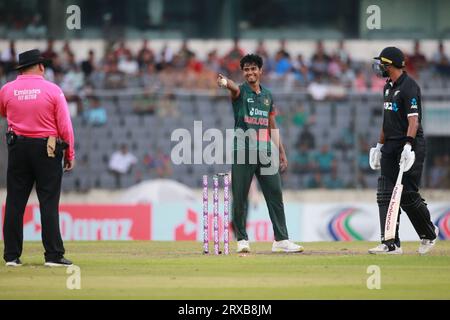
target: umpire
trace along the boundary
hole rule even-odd
[[[64,258],[65,251],[60,231],[58,211],[64,159],[64,171],[71,171],[75,166],[74,137],[72,125],[66,100],[60,88],[54,84],[44,80],[45,64],[50,62],[43,58],[39,50],[30,50],[19,55],[19,64],[17,68],[19,75],[16,80],[6,84],[0,91],[0,115],[7,118],[8,126],[7,138],[8,150],[7,191],[6,207],[3,230],[4,238],[4,258],[7,266],[15,267],[23,265],[20,260],[23,246],[23,215],[34,183],[40,204],[42,232],[42,239],[45,250],[45,265],[50,267],[65,266],[71,266],[72,262]]]
[[[378,182],[377,203],[378,201],[382,244],[368,251],[372,254],[402,254],[400,239],[398,235],[399,224],[400,220],[397,221],[396,240],[385,241],[384,234],[387,212],[393,190],[399,171],[399,164],[403,163],[405,170],[403,181],[404,188],[402,194],[400,206],[407,214],[421,240],[419,254],[426,254],[435,244],[439,229],[432,223],[429,211],[426,204],[419,193],[420,182],[426,151],[425,139],[421,123],[422,116],[421,91],[417,84],[403,69],[405,65],[404,54],[396,47],[386,47],[376,59],[374,69],[380,77],[388,78],[384,90],[384,119],[379,142],[376,148],[372,148],[370,152],[370,165],[372,169],[377,170],[381,168],[381,175]]]

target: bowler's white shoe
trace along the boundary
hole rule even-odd
[[[376,247],[368,250],[368,252],[371,254],[386,254],[399,255],[403,254],[402,248],[395,245],[394,244],[395,249],[393,250],[389,250],[389,247],[385,244],[380,244]]]
[[[421,243],[418,250],[419,254],[424,255],[430,251],[434,246],[435,245],[438,238],[439,233],[439,229],[436,225],[435,228],[436,237],[434,240],[424,239],[421,240]]]
[[[248,253],[250,252],[250,248],[249,241],[245,240],[241,240],[237,242],[237,253]]]
[[[285,252],[290,253],[299,252],[303,252],[304,248],[301,246],[294,243],[289,240],[283,240],[281,241],[274,241],[273,244],[272,248],[272,252]]]

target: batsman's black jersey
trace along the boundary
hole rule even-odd
[[[394,84],[390,79],[384,87],[384,111],[383,128],[385,139],[386,141],[395,140],[403,140],[406,138],[408,127],[408,117],[413,116],[418,116],[419,120],[419,127],[417,131],[416,138],[423,138],[423,131],[421,123],[422,117],[421,94],[420,88],[414,80],[404,71]]]

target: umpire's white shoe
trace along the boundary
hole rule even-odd
[[[22,265],[22,263],[18,257],[17,259],[10,261],[6,262],[5,266],[8,267],[21,267]]]
[[[434,240],[424,239],[421,240],[421,243],[418,250],[419,254],[424,255],[430,251],[434,246],[435,245],[437,240],[438,240],[439,230],[439,229],[436,225],[435,228],[436,237]]]
[[[248,253],[250,252],[250,248],[249,241],[245,240],[241,240],[237,242],[237,253]]]
[[[389,250],[389,247],[385,244],[380,244],[376,247],[368,250],[369,254],[384,254],[399,255],[403,254],[402,248],[395,245],[394,244],[395,249],[393,250]]]
[[[284,252],[288,253],[303,252],[304,250],[305,249],[301,246],[294,243],[289,240],[284,240],[280,241],[274,241],[273,244],[272,248],[272,252]]]

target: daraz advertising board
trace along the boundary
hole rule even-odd
[[[60,227],[64,241],[124,241],[141,240],[170,241],[202,241],[203,233],[203,217],[201,204],[197,205],[189,205],[181,203],[172,203],[168,204],[142,205],[60,205]],[[344,205],[340,203],[300,203],[290,202],[285,205],[286,217],[290,238],[295,241],[307,242],[312,241],[356,241],[360,240],[379,241],[379,230],[378,209],[375,203],[360,203],[353,205]],[[267,209],[263,202],[256,206],[252,206],[249,210],[247,229],[251,241],[273,241],[273,232]],[[40,211],[38,205],[28,205],[25,211],[24,220],[24,240],[29,241],[41,241],[41,232]],[[450,239],[450,203],[429,203],[433,222],[440,228],[440,239]],[[401,239],[405,241],[419,240],[406,214],[402,212],[400,232]],[[219,230],[221,237],[223,231],[222,214],[220,214]],[[212,210],[210,210],[209,225],[212,226]],[[4,218],[4,205],[1,211],[1,222]],[[209,234],[212,238],[212,229]]]

